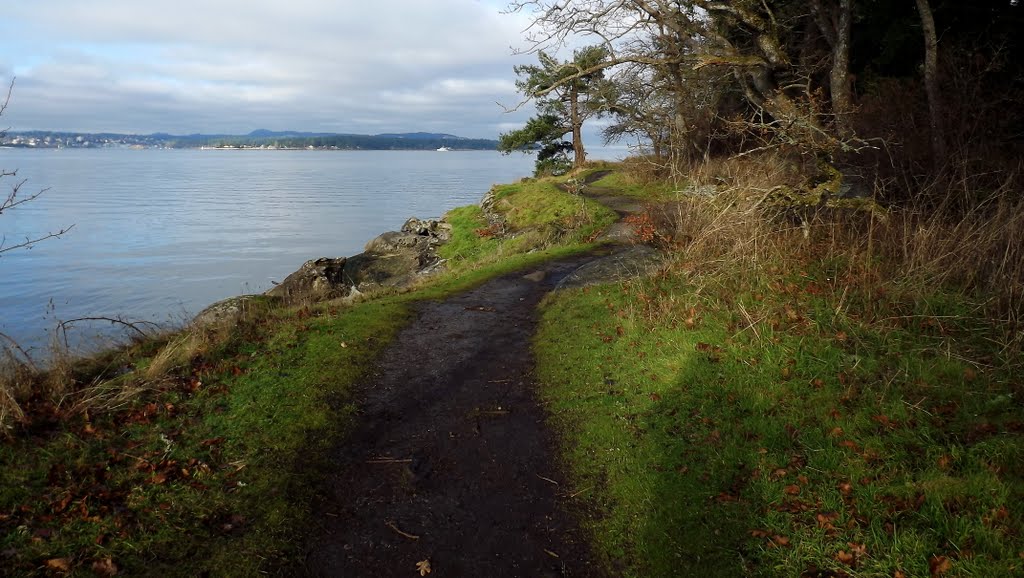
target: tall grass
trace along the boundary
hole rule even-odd
[[[983,200],[970,204],[962,202],[967,194],[960,188],[949,188],[945,201],[934,205],[935,194],[920,195],[926,202],[889,207],[884,215],[822,207],[806,210],[803,223],[783,211],[766,209],[762,201],[774,187],[798,182],[801,168],[784,158],[770,156],[708,162],[691,176],[695,183],[715,183],[721,192],[713,198],[683,197],[652,211],[651,217],[675,249],[677,266],[704,275],[723,268],[734,272],[738,268],[754,271],[763,266],[798,268],[811,257],[845,263],[843,290],[871,294],[880,283],[907,290],[941,287],[955,290],[979,301],[986,316],[1019,329],[1024,321],[1024,203],[1012,188],[1017,175],[1007,176],[1000,187],[985,194],[974,190],[969,197]],[[885,197],[885,183],[878,183],[874,192],[876,198]]]

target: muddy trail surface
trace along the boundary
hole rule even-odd
[[[323,528],[309,546],[306,571],[315,576],[418,576],[425,561],[434,576],[599,576],[602,572],[591,566],[586,542],[566,506],[572,492],[555,457],[555,440],[545,424],[545,413],[537,398],[531,342],[536,326],[536,307],[543,296],[580,266],[601,258],[599,253],[550,263],[538,269],[499,277],[473,290],[442,301],[421,303],[415,320],[392,342],[366,386],[358,427],[336,451],[337,472],[330,480],[327,499],[321,508]]]

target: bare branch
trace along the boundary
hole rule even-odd
[[[0,338],[1,338],[10,344],[7,346],[8,351],[13,350],[18,352],[21,356],[26,364],[30,366],[33,371],[38,371],[38,368],[29,354],[16,340],[4,333],[0,332]]]
[[[834,47],[836,43],[836,32],[835,27],[826,15],[820,0],[810,0],[810,9],[812,14],[819,29],[826,40],[830,47]]]
[[[19,194],[27,179],[23,179],[12,185],[10,191],[0,204],[0,215],[7,211],[34,200],[49,190],[45,188],[27,196],[19,198]],[[36,238],[26,236],[24,240],[12,245],[6,245],[7,235],[0,236],[0,254],[17,249],[30,247],[37,243],[48,239],[60,237],[72,229],[74,225],[62,228],[56,232],[51,232]],[[10,101],[16,79],[12,78],[5,97],[0,104],[0,117],[4,114]],[[17,177],[17,170],[0,169],[0,179],[12,177]],[[0,137],[6,135],[6,129],[0,132]]]
[[[0,105],[0,116],[2,116],[6,110],[9,104],[11,98],[16,77],[13,77],[10,82],[7,91],[6,96]],[[6,130],[0,132],[0,136],[3,136],[6,132]]]
[[[92,316],[82,317],[59,322],[57,326],[57,331],[62,335],[65,347],[70,348],[67,336],[68,329],[72,329],[75,323],[86,321],[99,321],[108,322],[114,325],[120,325],[135,332],[141,338],[146,339],[151,335],[140,329],[140,326],[150,326],[155,329],[161,328],[157,323],[146,321],[139,321],[129,322],[117,317]]]
[[[43,236],[35,238],[26,237],[25,240],[13,245],[6,245],[6,236],[0,237],[0,255],[9,251],[23,248],[27,248],[32,246],[39,242],[53,238],[58,238],[70,231],[75,226],[73,225],[63,228],[56,232],[50,232]]]
[[[21,187],[28,181],[24,179],[12,186],[11,191],[0,205],[0,215],[6,210],[11,209],[17,206],[31,201],[37,198],[48,190],[48,188],[43,189],[27,197],[19,199],[17,197]],[[17,170],[13,171],[0,171],[0,177],[17,176]]]

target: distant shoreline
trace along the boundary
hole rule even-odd
[[[156,133],[147,135],[104,133],[88,133],[37,131],[24,131],[0,133],[0,148],[54,149],[67,148],[150,148],[205,149],[310,150],[497,150],[498,141],[491,139],[468,138],[442,133],[404,133],[369,135],[353,134],[327,134],[265,131],[259,130],[246,135],[203,134],[175,135]]]

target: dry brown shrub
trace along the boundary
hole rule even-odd
[[[621,163],[621,169],[625,176],[634,183],[643,185],[655,183],[665,180],[670,174],[670,170],[666,160],[652,156],[644,155],[626,157]]]
[[[963,202],[965,184],[946,189],[947,200],[937,206],[930,199],[927,205],[892,207],[885,216],[849,210],[818,209],[806,225],[767,210],[760,202],[773,187],[800,181],[802,172],[800,164],[776,155],[711,161],[693,173],[694,183],[714,183],[720,192],[712,197],[685,197],[662,208],[659,229],[673,240],[679,265],[689,271],[708,272],[719,270],[753,272],[766,265],[783,270],[798,270],[810,259],[828,259],[846,263],[845,289],[872,293],[880,283],[901,287],[924,294],[939,287],[956,290],[985,303],[987,317],[1018,327],[1024,326],[1024,204],[1016,190],[1017,173],[1004,175],[1003,185],[972,205]],[[969,198],[982,198],[982,193],[971,189]],[[875,190],[876,197],[884,196],[884,190]]]

